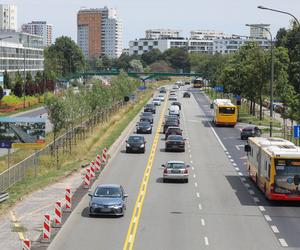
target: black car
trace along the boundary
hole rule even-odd
[[[161,87],[159,91],[159,93],[166,93],[166,89],[163,87]]]
[[[191,94],[188,92],[184,92],[183,95],[184,98],[190,98]]]
[[[165,143],[165,151],[178,151],[185,152],[185,139],[180,135],[169,135]]]
[[[180,107],[179,108],[180,111],[181,109],[181,103],[177,101],[175,101],[170,104],[173,105]]]
[[[250,127],[246,127],[242,129],[241,134],[241,136],[240,134],[242,140],[247,139],[249,138],[247,137],[257,137],[261,136],[261,131],[258,127],[254,126],[248,126]]]
[[[145,134],[151,134],[152,132],[152,126],[150,122],[146,121],[141,121],[143,122],[138,122],[138,124],[136,126],[136,133]]]
[[[90,216],[97,215],[110,215],[123,216],[126,209],[125,201],[128,196],[124,191],[123,187],[121,185],[115,184],[101,184],[99,185],[98,185],[93,193],[88,193],[91,198],[91,199],[89,203],[89,214]]]
[[[177,120],[180,125],[180,117],[176,115],[170,114],[172,115],[166,115],[165,118],[165,122],[169,120]]]
[[[152,104],[146,104],[144,107],[144,112],[151,112],[153,114],[157,113],[156,112],[156,106]]]
[[[165,133],[169,126],[170,127],[178,127],[179,125],[178,120],[173,119],[171,120],[166,120],[163,125],[163,133]]]
[[[126,153],[133,152],[138,152],[145,153],[145,146],[146,142],[144,136],[137,135],[133,135],[129,137],[127,141],[126,139]]]
[[[151,125],[153,122],[153,116],[152,112],[142,112],[140,116],[140,121],[144,120],[141,118],[149,118],[147,119],[143,119],[146,120],[150,121]]]
[[[166,141],[168,137],[170,135],[182,135],[182,130],[177,126],[173,126],[171,127],[172,126],[168,127],[168,128],[165,133],[165,137]]]

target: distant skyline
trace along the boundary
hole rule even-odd
[[[123,23],[123,45],[126,49],[130,40],[143,37],[146,29],[154,29],[163,28],[176,29],[181,31],[183,36],[188,37],[189,31],[200,29],[222,31],[227,34],[249,35],[249,27],[244,26],[247,23],[266,23],[271,25],[271,31],[275,37],[279,28],[283,27],[288,28],[292,19],[286,15],[258,9],[257,6],[261,5],[290,12],[300,19],[300,0],[253,0],[249,1],[233,0],[216,0],[212,1],[196,0],[186,0],[179,4],[175,4],[173,0],[153,0],[149,1],[137,0],[128,0],[124,1],[118,0],[72,0],[71,2],[55,0],[3,0],[1,4],[15,4],[18,8],[18,29],[23,23],[27,23],[33,20],[43,20],[53,25],[53,39],[62,35],[69,36],[77,42],[77,23],[76,19],[78,10],[82,8],[103,8],[104,6],[117,8],[120,17]]]

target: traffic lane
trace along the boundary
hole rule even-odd
[[[47,109],[44,107],[43,107],[36,109],[27,111],[25,112],[19,113],[13,116],[18,117],[35,117],[46,114],[47,113]]]
[[[230,157],[233,159],[235,164],[237,164],[242,172],[246,174],[247,170],[245,166],[246,159],[244,151],[244,146],[246,143],[246,141],[240,139],[240,130],[237,124],[235,128],[229,127],[217,127],[211,122],[213,118],[211,108],[210,110],[210,105],[207,99],[203,93],[194,93],[194,97],[204,113],[204,117],[207,117],[208,121],[206,126],[213,126],[215,130],[228,152]],[[208,123],[209,121],[210,123],[209,125]]]
[[[208,119],[199,107],[195,99],[187,100],[191,105],[186,105],[185,100],[183,103],[183,109],[189,134],[189,139],[191,147],[191,154],[194,165],[198,183],[203,215],[206,220],[206,226],[205,228],[210,247],[214,249],[279,249],[280,246],[276,238],[253,200],[247,191],[221,146],[215,137],[210,127],[205,125]]]
[[[248,192],[258,199],[258,205],[263,206],[266,211],[262,211],[263,215],[268,219],[267,223],[271,226],[276,226],[275,234],[278,239],[285,239],[289,247],[293,247],[300,248],[299,233],[300,235],[300,203],[296,202],[268,201],[263,194],[252,181],[248,178],[247,159],[246,153],[244,152],[243,147],[247,142],[239,139],[240,133],[239,129],[235,128],[219,127],[213,127],[229,153],[227,157],[230,157],[229,160],[233,160],[232,164],[236,163],[238,169],[235,170],[246,174],[246,187]],[[207,100],[203,94],[198,94],[196,99],[201,108],[208,103]],[[210,120],[211,114],[208,112],[205,113]],[[236,147],[239,142],[241,143]]]
[[[201,223],[201,217],[199,214],[197,199],[192,169],[190,168],[189,184],[181,181],[170,181],[163,184],[163,170],[160,165],[170,160],[181,160],[188,164],[191,164],[189,154],[188,147],[186,147],[186,152],[165,152],[165,145],[164,134],[161,134],[159,141],[152,171],[149,182],[141,216],[139,222],[134,248],[137,249],[162,249],[199,249],[199,247],[204,246],[203,238],[198,236],[202,234]],[[186,137],[185,128],[181,118],[181,126],[183,129],[183,136]]]
[[[124,217],[117,218],[105,217],[98,217],[90,218],[88,215],[88,209],[89,197],[86,195],[72,213],[70,217],[53,241],[48,249],[94,249],[101,246],[102,249],[121,249],[123,245],[127,230],[130,220],[136,197],[138,193],[140,182],[142,178],[144,170],[148,160],[150,148],[154,138],[153,134],[149,135],[145,135],[147,141],[146,152],[145,154],[125,154],[125,141],[121,146],[115,157],[110,161],[110,165],[104,170],[92,188],[92,191],[96,185],[100,183],[117,183],[124,186],[125,192],[129,194],[127,201],[127,209]],[[159,112],[157,112],[154,122],[154,132],[157,127]],[[132,128],[131,134],[135,132],[135,128]],[[157,111],[160,111],[159,107]]]

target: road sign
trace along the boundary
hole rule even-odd
[[[294,125],[293,129],[294,127],[294,138],[300,138],[300,125]]]
[[[5,148],[10,149],[12,146],[12,142],[10,141],[0,141],[0,148]]]
[[[224,87],[222,86],[215,86],[214,89],[216,92],[224,92]]]

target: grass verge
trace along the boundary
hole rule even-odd
[[[116,139],[120,136],[122,132],[137,114],[149,99],[154,91],[150,89],[140,94],[136,102],[125,106],[112,116],[107,123],[101,124],[94,128],[87,138],[78,142],[77,145],[74,145],[71,154],[64,154],[60,151],[59,155],[60,161],[59,168],[55,168],[55,159],[49,155],[41,156],[39,160],[38,174],[35,178],[33,169],[27,172],[27,177],[22,181],[13,186],[8,190],[10,197],[6,202],[0,204],[0,213],[4,213],[12,206],[23,197],[28,194],[55,182],[75,171],[78,171],[83,163],[86,163],[95,157],[97,151],[105,146],[107,147],[111,146]],[[166,81],[161,83],[155,84],[155,87],[166,84]]]

